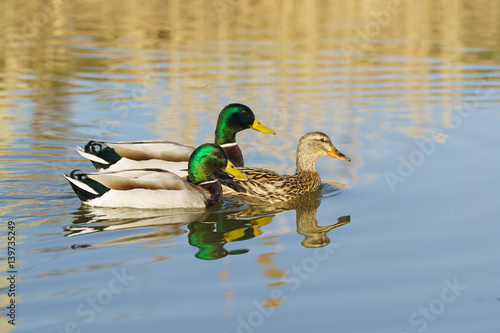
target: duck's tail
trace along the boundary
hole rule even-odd
[[[99,170],[108,168],[112,165],[119,161],[122,157],[115,152],[115,150],[109,147],[103,147],[104,143],[91,140],[87,143],[84,148],[77,147],[77,152],[83,157],[91,161],[95,168]]]
[[[87,177],[85,173],[81,173],[81,170],[74,170],[68,175],[63,173],[63,176],[70,184],[72,188],[81,201],[84,202],[94,199],[101,196],[110,190],[109,188],[98,182],[92,179]]]

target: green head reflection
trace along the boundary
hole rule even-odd
[[[199,250],[194,256],[200,259],[207,260],[219,259],[230,255],[234,255],[247,253],[248,249],[239,249],[228,251],[223,246],[229,242],[245,240],[250,239],[262,234],[260,227],[269,223],[272,221],[272,215],[250,220],[237,220],[233,219],[223,220],[216,223],[211,223],[193,222],[188,225],[189,234],[188,239],[189,244],[198,248]]]

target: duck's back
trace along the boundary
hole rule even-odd
[[[276,203],[287,201],[317,189],[321,183],[321,178],[317,172],[305,172],[293,175],[283,175],[270,170],[257,168],[238,168],[248,177],[248,181],[243,181],[231,179],[225,179],[221,180],[223,191],[223,195],[228,196],[237,196],[255,199],[263,202]]]

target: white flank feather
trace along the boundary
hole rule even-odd
[[[195,148],[177,143],[164,141],[144,141],[139,143],[104,143],[109,147],[114,149],[120,156],[128,158],[132,160],[140,160],[157,159],[169,161],[188,161],[190,156]]]
[[[135,189],[126,191],[114,190],[110,190],[100,197],[90,200],[84,203],[93,206],[110,207],[153,208],[161,209],[172,208],[205,208],[205,203],[201,194],[195,190],[158,190]]]
[[[111,189],[99,197],[83,202],[91,206],[106,207],[158,208],[205,208],[205,203],[204,190],[198,191],[193,184],[187,182],[178,176],[170,172],[166,172],[147,170],[128,170],[116,172],[87,173],[86,176],[100,183]],[[65,176],[66,179],[84,190],[97,194],[88,186],[80,181]]]
[[[96,181],[113,190],[130,190],[138,188],[153,190],[168,190],[172,191],[181,190],[193,190],[193,185],[185,181],[181,178],[173,173],[169,172],[162,172],[147,170],[123,170],[125,171],[95,173],[87,174],[87,177]]]
[[[92,194],[97,195],[99,194],[96,191],[86,184],[78,180],[72,178],[63,174],[63,177],[71,183],[83,190]]]
[[[105,164],[109,164],[108,162],[103,159],[96,156],[92,154],[88,153],[85,152],[82,148],[78,146],[77,148],[77,152],[83,157],[87,159],[98,163]]]
[[[155,159],[145,160],[139,161],[131,160],[127,158],[122,158],[116,163],[110,166],[106,171],[117,171],[135,169],[161,169],[169,171],[181,177],[185,177],[188,175],[187,170],[188,166],[188,162],[173,162]]]

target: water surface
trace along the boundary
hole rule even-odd
[[[16,326],[8,324],[9,284],[3,278],[1,332],[135,332],[147,330],[153,332],[312,332],[493,332],[499,328],[499,287],[498,196],[499,90],[500,86],[499,5],[498,1],[330,1],[151,1],[143,4],[133,0],[98,2],[79,3],[60,1],[34,2],[3,1],[0,5],[1,48],[0,70],[0,155],[2,258],[7,259],[8,220],[16,223]],[[338,149],[353,159],[351,163],[323,157],[316,164],[324,182],[320,190],[289,205],[262,207],[227,199],[208,210],[166,210],[101,209],[82,206],[61,174],[76,169],[93,169],[74,150],[91,139],[114,141],[150,139],[177,140],[193,146],[212,141],[218,111],[231,101],[249,105],[262,123],[278,132],[275,137],[249,130],[237,134],[247,164],[293,174],[297,140],[307,131],[327,132]],[[1,266],[6,277],[9,266]]]

